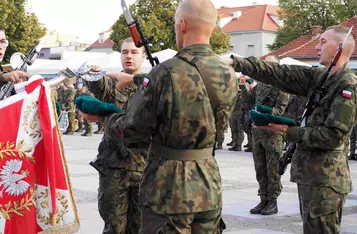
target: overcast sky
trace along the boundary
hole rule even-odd
[[[120,2],[120,0],[101,0],[99,1],[93,0],[28,0],[27,8],[36,14],[40,22],[46,26],[50,31],[54,29],[60,32],[72,34],[80,37],[82,42],[94,42],[97,38],[99,32],[109,29],[112,25],[119,17],[122,12]],[[258,2],[258,4],[277,4],[277,0],[212,0],[216,7],[225,6],[239,6],[250,5],[254,2]],[[133,4],[136,0],[127,0],[127,4]]]

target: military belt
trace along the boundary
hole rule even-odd
[[[316,151],[316,149],[309,147],[304,146],[300,144],[299,145],[298,143],[296,148],[299,150],[304,151]],[[341,145],[333,149],[327,151],[342,151],[346,148],[345,147],[343,142]]]
[[[212,157],[212,155],[213,147],[209,148],[199,149],[175,149],[163,146],[156,144],[151,144],[151,148],[150,150],[153,155],[159,157],[165,158],[169,160],[191,161],[195,161],[202,160]]]

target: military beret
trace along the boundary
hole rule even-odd
[[[76,98],[76,105],[79,110],[84,113],[92,115],[99,115],[103,116],[114,113],[121,113],[125,111],[118,107],[113,104],[103,102],[93,97],[89,96],[80,96]]]
[[[255,110],[261,113],[270,114],[272,114],[273,110],[271,107],[266,106],[258,104],[255,106]]]
[[[56,101],[55,103],[56,107],[56,111],[58,118],[60,116],[61,112],[61,106],[60,102]]]
[[[255,80],[253,78],[249,78],[247,81],[248,84],[252,84]]]
[[[271,114],[263,113],[261,113],[255,110],[250,110],[249,113],[249,115],[253,123],[257,126],[266,126],[270,123],[279,124],[285,124],[289,126],[296,126],[297,124],[295,120],[286,117],[280,116],[275,116]]]

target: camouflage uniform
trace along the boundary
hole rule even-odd
[[[349,159],[351,160],[355,160],[357,159],[355,151],[356,151],[356,147],[357,133],[357,126],[356,126],[354,127],[353,127],[350,138],[350,152]]]
[[[83,119],[83,121],[82,125],[84,125],[84,128],[85,132],[82,134],[80,135],[84,136],[88,136],[92,134],[92,124],[87,121],[87,120],[82,118],[78,113],[78,109],[76,110],[78,118],[77,116],[79,128],[80,130],[83,126],[81,127],[80,123],[80,119]],[[77,93],[76,98],[80,96],[93,96],[93,94],[92,94],[88,91],[86,87],[83,87],[82,90],[78,90]]]
[[[243,121],[243,113],[242,109],[243,103],[242,95],[242,91],[239,89],[238,93],[237,91],[236,104],[233,113],[230,119],[230,123],[232,134],[233,142],[233,146],[229,150],[241,151],[242,144],[244,140]]]
[[[66,111],[68,111],[68,120],[69,124],[67,130],[64,134],[73,134],[74,130],[73,121],[74,123],[75,115],[75,105],[74,101],[76,92],[76,90],[72,87],[65,89],[64,93],[63,104]]]
[[[105,223],[103,233],[107,234],[116,233],[138,233],[141,226],[141,214],[139,202],[139,185],[145,165],[147,155],[148,141],[148,136],[139,142],[133,143],[123,143],[122,139],[115,134],[111,133],[105,133],[99,146],[98,152],[97,161],[101,169],[105,172],[107,176],[99,175],[98,202],[98,208],[101,216]],[[119,90],[115,88],[116,80],[109,77],[105,77],[97,82],[86,82],[88,89],[93,93],[95,97],[105,102],[112,103],[124,109],[126,109],[133,96],[137,89],[134,85]]]
[[[247,149],[244,151],[248,152],[252,151],[253,142],[252,137],[252,122],[249,115],[249,110],[254,109],[256,92],[256,86],[252,89],[248,91],[248,90],[244,85],[242,89],[242,91],[243,107],[242,105],[243,119],[243,127],[242,125],[243,131],[247,134],[248,142]]]
[[[330,76],[326,83],[326,92],[310,115],[302,122],[302,126],[289,127],[286,136],[288,141],[297,142],[297,149],[292,157],[291,170],[291,181],[298,184],[300,211],[303,221],[304,233],[339,233],[342,214],[342,208],[347,195],[352,189],[351,179],[347,157],[346,143],[349,139],[349,134],[356,122],[357,82],[355,74],[345,65]],[[245,59],[235,58],[235,69],[256,79],[274,86],[284,91],[294,94],[308,97],[312,96],[315,88],[327,69],[312,67],[290,66],[264,62],[252,57]],[[342,95],[343,89],[352,93],[350,98]]]
[[[296,122],[300,122],[301,117],[305,109],[306,104],[308,100],[307,99],[306,97],[302,96],[295,95],[291,95],[291,96],[285,111],[284,116],[295,120]]]
[[[219,233],[220,218],[222,205],[220,173],[215,159],[212,155],[217,129],[224,129],[227,125],[235,103],[237,86],[234,71],[216,56],[209,45],[192,45],[183,49],[173,58],[165,61],[152,69],[145,79],[144,83],[137,92],[126,114],[114,114],[104,122],[111,128],[105,130],[124,136],[124,140],[128,142],[136,142],[151,135],[151,148],[140,187],[140,201],[143,213],[143,217],[141,233]]]
[[[64,87],[60,87],[56,90],[57,94],[57,101],[61,104],[63,111],[64,109],[64,95],[65,89]]]
[[[265,129],[253,128],[253,157],[256,174],[256,178],[259,184],[258,194],[262,201],[271,201],[275,202],[277,198],[281,193],[282,187],[280,179],[281,179],[276,166],[284,148],[283,134],[270,131]],[[283,115],[289,99],[289,95],[271,86],[259,82],[256,86],[256,95],[255,104],[264,105],[273,108],[273,115]]]
[[[78,121],[78,129],[75,131],[78,132],[82,131],[83,127],[83,118],[79,113],[77,108],[76,111],[76,118]],[[76,92],[75,99],[80,96],[84,96],[85,95],[85,91],[83,87],[80,91],[80,89],[76,89]]]

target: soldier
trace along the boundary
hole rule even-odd
[[[227,127],[220,129],[217,130],[217,137],[216,141],[217,141],[215,149],[218,150],[219,150],[223,149],[224,135],[224,134],[227,130],[228,126]]]
[[[83,118],[83,123],[85,132],[80,135],[82,136],[92,136],[92,124],[90,123],[80,115],[79,111],[77,111],[78,113],[79,118]],[[80,91],[77,95],[77,97],[82,96],[93,96],[93,94],[92,94],[88,91],[87,87],[82,85],[81,83],[82,87]]]
[[[252,152],[253,141],[252,138],[252,122],[249,115],[249,110],[254,109],[256,94],[256,88],[257,82],[256,82],[252,79],[246,76],[242,75],[244,78],[250,80],[247,88],[245,85],[244,88],[241,89],[242,91],[243,107],[242,105],[243,118],[243,122],[242,127],[243,131],[247,134],[248,142],[248,143],[243,146],[248,148],[243,151],[248,152]]]
[[[140,201],[142,209],[142,234],[153,233],[219,233],[222,204],[222,186],[218,166],[214,157],[212,156],[217,130],[226,128],[236,100],[237,83],[235,72],[215,54],[209,44],[211,35],[216,25],[216,10],[213,4],[207,0],[184,0],[179,4],[175,17],[175,24],[176,40],[179,51],[175,57],[164,62],[153,68],[151,72],[142,80],[144,84],[139,87],[126,114],[113,114],[105,119],[105,132],[116,134],[123,137],[126,142],[138,142],[150,135],[151,143],[151,149],[140,187]],[[118,86],[124,83],[119,79]],[[119,78],[126,80],[127,76]],[[138,75],[133,78],[137,81]]]
[[[63,104],[64,96],[64,94],[65,88],[63,83],[61,83],[60,85],[59,83],[57,90],[56,89],[57,93],[57,101],[61,104]]]
[[[348,158],[350,160],[357,160],[357,158],[355,152],[356,148],[357,132],[357,126],[353,127],[350,138],[350,154]]]
[[[283,150],[284,145],[283,134],[270,131],[265,129],[253,128],[252,134],[253,138],[253,157],[256,174],[256,178],[259,184],[258,194],[260,197],[261,201],[257,206],[250,210],[250,213],[255,214],[270,215],[278,212],[277,199],[281,192],[282,188],[281,181],[280,182],[281,177],[277,170],[277,164]],[[256,87],[255,105],[263,105],[272,108],[274,115],[283,115],[289,99],[289,95],[269,85],[262,83],[258,83]],[[268,61],[278,63],[280,59],[270,56],[265,59]]]
[[[138,233],[141,226],[141,214],[139,202],[139,185],[145,165],[149,140],[148,136],[139,142],[125,142],[125,148],[121,138],[112,133],[106,132],[99,146],[97,160],[107,176],[99,175],[98,204],[99,213],[105,223],[103,234],[122,233]],[[118,89],[115,88],[116,82],[115,78],[117,74],[109,74],[96,82],[85,82],[88,86],[89,90],[93,93],[95,97],[105,102],[112,103],[128,111],[127,107],[136,91],[136,86],[132,85],[126,88]],[[121,62],[125,73],[130,74],[137,74],[141,73],[141,65],[145,59],[145,54],[144,47],[137,48],[131,38],[126,38],[121,45]]]
[[[75,130],[75,132],[82,132],[83,130],[83,118],[79,113],[77,108],[76,111],[76,118],[78,121],[78,129]],[[82,82],[78,82],[76,88],[76,92],[75,99],[80,96],[86,95],[85,94],[85,90],[83,88],[83,84]]]
[[[319,42],[316,46],[320,64],[329,67],[340,44],[346,39],[341,55],[329,73],[329,77],[324,85],[325,91],[314,109],[302,121],[301,126],[290,126],[282,124],[270,124],[264,128],[285,134],[288,141],[297,142],[297,149],[292,157],[291,168],[291,181],[297,183],[299,195],[300,211],[303,222],[304,233],[339,233],[342,215],[342,210],[347,194],[352,191],[350,172],[347,157],[346,143],[349,138],[349,134],[356,122],[357,88],[357,82],[355,74],[347,68],[347,64],[355,48],[355,40],[352,34],[347,37],[349,29],[341,26],[330,27],[318,38]],[[272,85],[284,91],[294,94],[308,97],[309,99],[319,82],[326,74],[326,68],[293,66],[265,62],[253,57],[245,58],[234,57],[230,62],[238,72],[249,75],[255,79]]]
[[[242,149],[242,144],[244,140],[244,132],[242,127],[243,125],[243,115],[242,108],[243,104],[242,93],[241,89],[246,88],[243,86],[240,88],[238,88],[236,100],[236,104],[232,115],[230,119],[232,133],[233,141],[233,146],[228,150],[235,151],[241,151]]]
[[[0,88],[6,83],[11,81],[12,82],[17,83],[21,82],[26,79],[30,77],[29,76],[27,73],[20,71],[4,72],[4,71],[1,65],[0,66]],[[6,38],[5,31],[3,30],[5,29],[0,26],[0,63],[2,62],[5,55],[6,50],[9,44],[9,42]]]
[[[64,93],[63,106],[66,112],[67,110],[68,112],[68,120],[69,124],[67,130],[62,134],[69,135],[73,135],[74,133],[74,128],[73,124],[75,119],[75,104],[74,102],[76,91],[73,85],[69,83],[69,80],[65,80],[64,85],[66,87]]]

